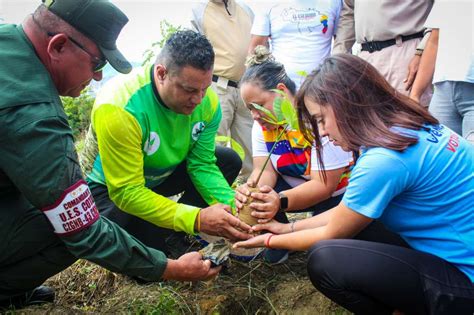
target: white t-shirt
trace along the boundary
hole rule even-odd
[[[461,81],[474,83],[474,6],[473,1],[462,1],[436,0],[428,17],[425,23],[426,27],[439,29],[439,38],[437,56],[433,83],[445,81]]]
[[[308,74],[318,66],[320,62],[330,55],[332,38],[335,33],[342,4],[341,0],[297,0],[295,1],[281,1],[277,4],[271,3],[264,5],[256,9],[254,22],[251,31],[252,35],[266,36],[270,37],[271,50],[276,60],[282,63],[289,76],[299,88],[304,78],[296,72],[304,71]]]
[[[324,164],[325,170],[333,170],[349,166],[353,159],[351,152],[345,152],[339,147],[332,144],[326,136],[322,140],[322,159]],[[295,187],[309,180],[310,178],[310,174],[295,176],[286,175],[281,173],[280,169],[293,164],[282,163],[280,160],[284,154],[294,154],[295,150],[291,145],[293,143],[282,141],[277,145],[288,146],[288,148],[276,149],[270,158],[273,168],[291,187]],[[262,128],[256,121],[252,128],[252,147],[253,157],[267,157],[272,142],[270,139],[270,144],[265,141]],[[315,146],[312,145],[310,157],[310,171],[316,171],[320,169],[318,163]],[[332,196],[336,196],[344,192],[346,187],[344,184],[334,192]]]

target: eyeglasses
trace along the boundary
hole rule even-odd
[[[68,35],[66,34],[68,39],[78,47],[89,55],[93,62],[94,66],[92,70],[95,73],[102,71],[103,69],[107,64],[107,60],[100,58],[99,58],[88,51],[84,46],[74,39]],[[58,34],[60,33],[49,32],[41,25],[36,20],[33,14],[31,15],[34,23],[50,37],[52,37]]]
[[[102,71],[103,69],[107,64],[107,60],[99,58],[90,53],[84,46],[70,36],[67,36],[69,40],[73,43],[79,48],[88,54],[91,58],[95,66],[93,68],[93,72],[97,73],[98,72]],[[60,33],[55,33],[47,32],[47,35],[52,37]]]

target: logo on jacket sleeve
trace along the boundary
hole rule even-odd
[[[150,136],[149,137],[145,143],[144,148],[145,153],[149,156],[155,153],[158,149],[160,145],[160,139],[159,135],[155,132],[150,132]]]
[[[191,135],[193,140],[196,141],[197,141],[201,134],[204,130],[205,128],[205,124],[202,122],[198,122],[196,123],[195,123],[192,129],[192,135]]]

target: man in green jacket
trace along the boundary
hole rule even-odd
[[[201,34],[189,30],[176,32],[166,42],[155,63],[142,67],[125,76],[119,76],[111,80],[98,92],[91,116],[91,127],[87,135],[81,161],[100,213],[114,221],[147,245],[176,255],[177,249],[186,250],[186,245],[179,241],[181,233],[194,234],[198,232],[222,236],[232,239],[244,239],[250,236],[238,229],[250,230],[249,226],[239,220],[230,213],[234,200],[234,192],[229,186],[237,176],[241,167],[241,161],[237,154],[228,148],[215,146],[215,138],[222,115],[217,95],[211,88],[214,59],[214,51],[209,41]],[[165,198],[185,191],[179,202]]]
[[[220,270],[210,267],[210,261],[204,261],[199,253],[189,253],[176,260],[167,259],[164,253],[145,246],[114,223],[100,216],[89,189],[83,178],[74,147],[73,138],[59,95],[77,97],[92,79],[101,80],[103,66],[108,62],[118,71],[128,73],[132,68],[116,47],[116,39],[128,19],[121,11],[107,0],[54,0],[42,5],[20,25],[0,25],[0,240],[0,308],[12,306],[17,307],[54,300],[54,293],[50,288],[39,286],[48,278],[68,267],[78,258],[87,259],[111,270],[150,281],[158,281],[162,279],[191,280],[206,279],[215,275]]]

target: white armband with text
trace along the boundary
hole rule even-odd
[[[60,236],[67,236],[78,232],[86,228],[99,219],[99,214],[90,190],[86,182],[82,179],[73,185],[65,190],[59,199],[52,205],[41,209],[48,219],[54,228],[54,232]]]

